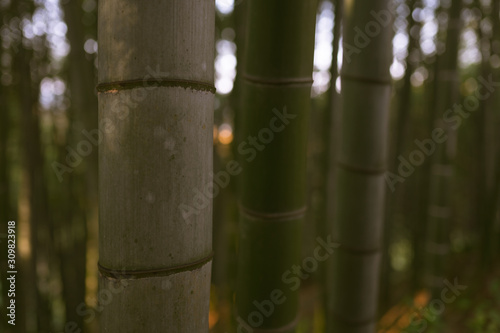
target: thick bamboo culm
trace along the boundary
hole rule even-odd
[[[211,184],[214,89],[213,85],[214,41],[214,2],[186,0],[166,1],[139,1],[110,0],[99,2],[99,85],[99,123],[103,138],[99,148],[99,178],[100,226],[99,230],[100,268],[99,293],[102,307],[101,332],[208,332],[208,322],[212,243],[212,200],[207,198],[202,202],[194,203],[197,191],[204,191],[207,184]],[[195,213],[185,214],[182,207],[191,207]]]
[[[305,213],[306,193],[306,147],[312,73],[316,9],[317,1],[254,0],[248,3],[245,53],[242,78],[242,90],[241,139],[239,151],[242,169],[240,188],[240,230],[237,289],[236,300],[238,315],[239,332],[294,332],[297,323],[298,289],[293,278],[284,275],[294,265],[300,265],[300,232]]]
[[[333,273],[331,311],[326,315],[334,318],[332,332],[355,333],[375,333],[378,297],[379,275],[384,215],[386,183],[384,176],[386,169],[389,107],[391,88],[391,79],[389,68],[392,58],[391,40],[392,36],[392,14],[389,9],[389,0],[360,1],[362,0],[345,2],[343,20],[343,63],[341,71],[342,106],[341,129],[337,161],[336,191],[334,203],[336,213],[333,223],[333,240],[340,245],[333,253]],[[360,31],[365,36],[364,40],[359,39]]]

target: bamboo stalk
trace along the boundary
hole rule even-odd
[[[446,30],[445,53],[438,59],[437,82],[437,96],[435,108],[435,127],[443,128],[448,138],[445,144],[438,145],[433,156],[430,179],[430,189],[428,210],[427,237],[425,246],[427,266],[425,281],[427,286],[437,295],[441,291],[446,270],[445,265],[450,246],[449,234],[451,230],[452,217],[451,196],[451,186],[453,179],[453,163],[456,147],[456,132],[449,123],[442,122],[445,111],[451,107],[458,98],[458,73],[457,69],[458,55],[458,49],[461,25],[460,15],[463,1],[456,1],[451,4],[449,11],[449,21]]]
[[[299,265],[301,224],[304,220],[306,197],[306,152],[315,26],[316,1],[279,1],[257,0],[247,3],[247,30],[242,81],[242,98],[244,102],[241,116],[242,141],[239,146],[242,168],[240,203],[240,230],[237,290],[238,332],[294,332],[297,321],[298,293],[297,277],[285,276],[293,265]]]
[[[344,0],[333,0],[334,6],[333,49],[332,54],[331,75],[329,97],[329,102],[325,124],[325,135],[324,139],[326,156],[323,158],[326,182],[324,189],[324,208],[325,220],[320,222],[324,225],[321,230],[327,235],[335,218],[335,211],[332,203],[335,197],[335,184],[336,162],[338,135],[341,106],[341,99],[336,90],[336,79],[339,74],[338,65],[338,55],[340,44]],[[333,310],[333,303],[332,286],[330,282],[333,278],[332,259],[326,261],[324,271],[321,277],[325,293],[322,299],[325,313],[325,332],[332,332],[334,324],[334,318],[329,315]]]
[[[99,247],[100,251],[100,304],[103,308],[101,326],[104,332],[206,332],[208,328],[209,298],[212,244],[211,196],[201,196],[195,191],[205,192],[212,182],[212,135],[213,117],[214,3],[189,0],[158,2],[110,0],[99,2],[99,124],[103,136],[99,153],[100,219]]]
[[[385,0],[367,1],[353,1],[345,4],[343,19],[343,44],[344,56],[341,77],[343,102],[340,139],[337,160],[336,193],[334,205],[336,213],[333,228],[333,240],[341,245],[333,254],[333,271],[332,292],[334,296],[332,310],[328,315],[334,318],[332,332],[375,332],[383,228],[386,184],[384,178],[386,168],[388,120],[391,86],[389,67],[392,60],[391,40],[392,36],[392,17],[389,11],[389,1]],[[370,36],[369,28],[372,32],[368,42],[362,44],[357,41],[359,30]],[[384,13],[384,19],[377,20],[372,13]],[[353,51],[355,46],[360,52]]]

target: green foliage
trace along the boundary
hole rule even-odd
[[[473,311],[472,318],[468,321],[467,325],[473,333],[495,333],[500,332],[500,278],[496,278],[489,283],[487,293],[489,297],[480,300],[480,302]]]

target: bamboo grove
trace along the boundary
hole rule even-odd
[[[155,1],[123,0],[2,0],[0,12],[0,331],[30,333],[138,332],[285,333],[500,332],[500,144],[500,0],[177,0]]]

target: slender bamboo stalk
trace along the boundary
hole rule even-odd
[[[420,27],[415,21],[412,14],[417,5],[416,0],[408,0],[407,3],[410,10],[407,18],[408,22],[408,26],[407,31],[409,39],[408,48],[408,55],[406,59],[406,67],[401,87],[398,94],[398,98],[396,116],[396,123],[394,133],[391,139],[390,151],[391,170],[397,170],[400,162],[398,156],[402,153],[407,141],[408,123],[410,115],[412,95],[411,92],[411,77],[415,69],[415,61],[412,59],[416,52],[419,52],[418,40]],[[392,270],[389,251],[393,236],[392,232],[395,226],[395,217],[397,213],[396,207],[400,207],[403,202],[402,198],[407,191],[403,191],[403,196],[401,194],[404,185],[401,185],[396,192],[388,193],[386,201],[386,221],[384,227],[384,251],[382,261],[382,273],[380,305],[383,311],[389,308],[392,304],[392,300],[394,296],[392,292]],[[417,225],[408,224],[415,230],[414,234],[417,233]],[[414,28],[418,29],[417,33],[411,33]]]
[[[237,65],[236,66],[236,75],[233,89],[230,96],[230,105],[233,111],[234,139],[231,145],[233,157],[239,160],[238,146],[244,140],[242,128],[242,108],[245,102],[242,98],[243,78],[243,65],[245,61],[246,32],[247,28],[247,8],[250,1],[237,1],[233,13],[234,23]],[[230,278],[230,284],[229,289],[231,293],[230,304],[234,303],[233,296],[236,292],[237,284],[238,247],[239,221],[238,223],[239,215],[238,206],[239,200],[241,177],[237,177],[234,181],[231,181],[227,197],[228,202],[226,205],[231,213],[229,227],[231,231],[228,236],[232,239],[231,249],[235,252],[231,255]],[[231,328],[239,326],[236,320],[237,315],[236,307],[231,307]]]
[[[421,223],[417,228],[417,232],[413,234],[413,242],[414,256],[412,264],[413,280],[414,291],[425,286],[424,279],[426,272],[425,273],[426,258],[425,243],[424,241],[427,235],[428,213],[427,215],[429,196],[430,198],[431,160],[421,166],[422,169],[420,174],[419,185],[417,193],[419,193],[417,212],[417,218]],[[435,106],[437,98],[437,81],[438,63],[436,54],[433,61],[427,65],[429,75],[424,89],[425,99],[424,104],[430,112],[425,112],[423,121],[425,133],[431,133],[434,128],[434,120]]]
[[[61,235],[66,241],[60,242],[59,251],[61,274],[66,311],[66,322],[74,322],[77,327],[83,327],[84,318],[75,311],[85,298],[85,287],[86,275],[96,276],[95,261],[91,267],[91,271],[87,272],[87,243],[91,251],[98,246],[97,231],[98,188],[97,183],[97,147],[93,146],[92,150],[83,161],[84,174],[71,173],[66,176],[65,184],[60,185],[66,195],[63,199],[68,203],[60,217],[59,228]],[[80,142],[90,140],[82,133],[94,133],[97,127],[97,97],[95,93],[95,72],[93,63],[86,59],[84,50],[85,36],[84,26],[81,24],[83,11],[79,1],[68,1],[62,5],[64,12],[64,18],[68,28],[67,36],[71,47],[68,57],[68,84],[71,95],[71,106],[67,113],[69,126],[67,133],[67,145],[77,149]],[[75,197],[72,193],[80,193],[85,199]]]
[[[483,268],[488,268],[491,263],[492,228],[493,216],[489,215],[494,212],[490,209],[494,182],[493,177],[494,171],[492,167],[495,156],[494,151],[495,142],[493,134],[495,130],[495,124],[491,107],[491,101],[487,100],[479,101],[477,127],[477,135],[478,155],[477,162],[479,174],[479,180],[477,183],[477,189],[478,193],[477,198],[478,219],[481,231],[481,256]],[[487,34],[483,32],[481,24],[477,28],[481,57],[480,75],[486,78],[492,69],[489,65],[489,49],[484,46],[490,42]],[[480,11],[481,15],[479,22],[483,19],[482,15],[484,10],[481,6],[480,1],[476,1],[475,5],[482,10]]]
[[[334,200],[336,214],[333,226],[333,240],[341,245],[333,254],[333,271],[332,292],[334,296],[332,310],[329,315],[334,318],[332,332],[375,332],[375,327],[378,296],[379,272],[383,229],[386,185],[384,175],[386,168],[388,120],[391,85],[389,66],[392,60],[391,38],[392,34],[392,16],[388,9],[389,1],[385,0],[366,1],[356,0],[345,4],[343,20],[343,44],[344,56],[341,76],[343,104],[341,126],[342,130],[337,159],[336,194]],[[365,36],[371,35],[368,42],[361,44],[358,39],[360,29]]]
[[[427,231],[426,245],[425,247],[428,267],[425,279],[426,284],[436,295],[442,288],[445,271],[445,259],[449,252],[449,239],[450,225],[452,221],[451,192],[451,184],[453,177],[453,171],[452,162],[454,158],[456,147],[456,133],[449,122],[443,122],[444,112],[451,107],[458,97],[458,73],[457,69],[459,40],[461,25],[460,14],[462,6],[462,1],[453,1],[449,10],[449,17],[445,45],[445,53],[437,59],[438,63],[437,78],[437,98],[435,106],[435,127],[442,128],[446,133],[448,139],[445,144],[438,145],[433,156],[431,171]]]
[[[0,229],[0,234],[0,251],[6,254],[8,250],[6,238],[6,232],[8,229],[8,221],[14,220],[13,211],[10,198],[11,194],[11,183],[9,175],[11,166],[10,160],[7,147],[8,147],[11,122],[9,103],[6,97],[7,97],[4,86],[0,84],[0,104],[4,105],[4,109],[0,113]],[[1,284],[3,288],[5,288],[8,275],[6,271],[0,272]],[[8,304],[9,300],[7,296],[7,292],[2,292],[0,299],[3,304]],[[0,263],[1,267],[7,267],[7,256],[5,255],[0,258]],[[5,319],[0,325],[3,332],[8,332],[8,325]],[[0,55],[3,53],[0,49]]]
[[[241,117],[242,141],[238,148],[242,162],[242,173],[240,204],[240,230],[237,290],[238,332],[294,332],[297,321],[298,289],[301,280],[290,271],[294,265],[299,265],[301,223],[304,219],[306,198],[306,151],[314,41],[316,1],[255,0],[247,4],[247,31],[242,82],[243,106]]]
[[[492,49],[492,55],[500,57],[500,39],[500,1],[492,1],[492,35],[491,41]],[[500,146],[497,139],[495,151],[496,157],[494,166],[497,170],[496,174],[494,196],[493,195],[492,209],[493,211],[491,215],[494,219],[498,215],[500,190],[500,177],[499,173],[500,159]],[[493,250],[495,254],[495,258],[498,258],[500,248],[498,238],[500,235],[498,229],[494,236],[495,241],[493,242],[494,246]],[[498,110],[500,105],[500,93],[497,91],[493,92],[492,103],[497,111]],[[495,82],[500,81],[500,69],[496,68],[493,72]],[[500,125],[500,116],[497,112],[495,115],[495,124]]]
[[[19,120],[23,121],[24,115],[15,117],[16,113],[12,112],[18,103],[19,95],[13,93],[17,87],[7,87],[0,83],[0,102],[3,106],[0,117],[0,199],[1,203],[0,216],[0,227],[4,235],[0,240],[0,251],[5,254],[8,254],[7,229],[9,221],[16,221],[17,231],[17,241],[21,237],[29,238],[20,231],[20,225],[21,219],[13,203],[12,196],[16,197],[15,189],[16,185],[12,180],[10,176],[11,168],[16,167],[13,156],[9,152],[8,148],[14,138],[14,124]],[[29,305],[34,303],[34,299],[28,297],[36,294],[35,290],[29,291],[35,281],[34,274],[27,276],[31,271],[31,266],[29,260],[23,255],[17,251],[16,264],[18,270],[26,273],[20,276],[16,283],[20,287],[16,289],[16,317],[15,326],[8,324],[9,317],[4,317],[6,318],[0,326],[2,332],[11,333],[17,330],[20,332],[28,332],[26,316]],[[0,7],[0,16],[4,22],[11,20],[14,10],[12,4],[7,4]],[[0,274],[2,290],[8,289],[7,282],[8,273],[5,269]],[[3,304],[7,305],[9,301],[8,292],[2,292],[1,300]],[[0,55],[7,54],[15,54],[12,50],[1,48]],[[7,267],[7,255],[3,255],[0,263],[3,267]],[[15,61],[11,68],[13,73],[18,73]],[[17,192],[17,198],[20,198],[23,193],[20,187]],[[26,183],[26,179],[20,181]],[[28,220],[23,222],[28,224]]]
[[[20,46],[16,63],[17,70],[20,80],[20,87],[19,102],[22,114],[22,133],[24,156],[24,165],[26,174],[27,192],[29,200],[30,248],[30,269],[33,276],[32,285],[36,286],[36,290],[33,294],[36,308],[36,332],[48,332],[52,330],[52,311],[48,291],[35,282],[39,279],[44,280],[50,279],[50,268],[53,268],[52,257],[52,243],[47,197],[47,189],[44,168],[44,158],[41,143],[41,133],[37,99],[39,82],[33,82],[30,63],[32,63],[32,52]],[[45,271],[37,268],[41,266],[50,267]]]
[[[499,147],[496,132],[499,120],[500,119],[496,108],[498,104],[498,91],[493,91],[491,97],[486,100],[480,101],[478,132],[479,158],[477,158],[480,178],[478,184],[478,220],[480,224],[481,232],[481,251],[483,268],[490,268],[494,256],[495,238],[494,226],[498,200],[498,180],[496,176],[498,168],[498,152]],[[495,78],[499,78],[498,69],[492,68],[489,62],[491,56],[500,54],[495,38],[497,39],[500,32],[500,20],[499,16],[500,4],[499,0],[491,2],[491,15],[488,15],[492,23],[492,31],[488,34],[487,30],[483,32],[483,26],[479,25],[477,28],[482,53],[481,70],[481,75],[484,77],[491,75]],[[481,7],[480,1],[476,1],[476,6]]]
[[[329,95],[329,101],[325,126],[325,133],[324,142],[326,147],[325,152],[324,163],[326,183],[324,195],[324,208],[325,220],[322,221],[323,227],[319,229],[324,236],[328,233],[335,218],[335,211],[332,203],[335,197],[335,184],[336,162],[338,135],[341,100],[336,90],[336,80],[339,73],[338,68],[338,56],[340,45],[341,29],[344,0],[333,0],[334,6],[333,49],[332,54],[331,75]],[[324,271],[322,275],[322,284],[325,290],[324,295],[322,299],[325,313],[325,332],[329,332],[333,331],[334,323],[334,318],[330,315],[333,310],[333,303],[332,286],[330,282],[333,278],[332,264],[332,260],[327,260]]]
[[[201,194],[210,191],[212,164],[214,25],[214,3],[210,1],[179,0],[163,2],[110,0],[99,2],[99,124],[103,136],[99,151],[100,227],[99,243],[100,253],[100,284],[99,299],[102,310],[101,328],[105,332],[207,332],[212,248],[211,194]]]

